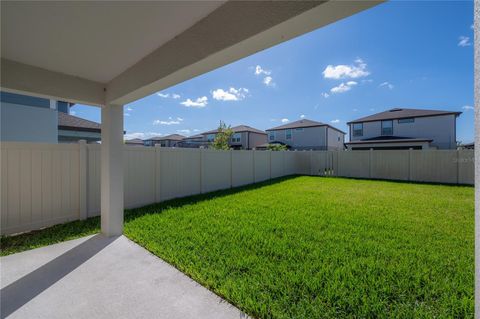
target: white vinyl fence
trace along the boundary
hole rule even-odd
[[[125,170],[124,186],[125,208],[133,208],[170,199],[250,184],[292,174],[384,179],[461,184],[473,184],[474,176],[473,151],[324,151],[279,152],[263,151],[223,151],[192,149],[125,146],[124,166]],[[68,221],[99,215],[100,209],[100,145],[88,144],[51,144],[2,142],[1,147],[1,235],[32,230]]]

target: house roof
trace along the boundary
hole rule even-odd
[[[429,142],[433,141],[432,139],[424,138],[412,138],[408,137],[392,136],[377,136],[377,137],[359,140],[355,141],[351,141],[344,144],[350,145],[348,144],[361,144],[382,143],[395,143],[416,142]]]
[[[172,135],[163,136],[159,136],[153,137],[147,140],[153,140],[157,141],[164,140],[171,140],[180,141],[184,139],[185,137],[185,136],[178,134],[170,134]]]
[[[389,110],[354,120],[347,123],[348,124],[355,123],[376,121],[385,120],[406,118],[419,117],[437,116],[444,115],[459,115],[463,112],[447,111],[438,110],[418,109],[398,108],[394,108]]]
[[[265,131],[282,130],[287,129],[302,128],[313,127],[326,126],[338,131],[344,134],[346,134],[346,133],[339,129],[328,124],[320,122],[307,119],[303,119],[296,121],[279,126],[268,129]]]
[[[261,134],[266,134],[265,132],[255,128],[245,125],[238,125],[230,128],[236,133],[245,132],[249,132]],[[213,130],[202,133],[202,135],[209,134],[213,134],[218,133],[218,129],[214,129],[216,130]]]
[[[144,144],[143,140],[136,138],[134,139],[126,140],[125,143],[128,144],[142,144],[142,145]]]
[[[186,139],[196,139],[203,138],[203,135],[202,134],[198,134],[196,135],[190,136],[183,138]]]
[[[100,123],[88,120],[61,112],[58,112],[58,128],[64,130],[85,131],[96,132],[101,133],[101,127]]]

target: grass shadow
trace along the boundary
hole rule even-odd
[[[20,234],[8,236],[2,236],[0,239],[0,256],[4,256],[65,241],[95,234],[100,232],[100,216],[95,217],[91,217],[85,220],[80,220],[57,225],[42,229]],[[164,210],[170,208],[176,208],[197,203],[203,201],[226,196],[245,191],[249,191],[298,177],[300,175],[290,175],[253,184],[222,190],[180,198],[177,198],[137,208],[125,210],[125,223],[148,214],[159,214]]]

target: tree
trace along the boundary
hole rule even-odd
[[[230,149],[229,142],[231,138],[234,133],[230,126],[226,127],[228,126],[222,121],[221,120],[218,129],[218,131],[212,144],[212,147],[217,150],[228,150]]]
[[[268,144],[267,149],[267,150],[276,151],[285,151],[287,150],[287,146],[283,144],[273,143],[272,144]]]

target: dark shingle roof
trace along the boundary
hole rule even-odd
[[[144,141],[140,139],[136,138],[134,139],[126,140],[125,143],[128,144],[139,144],[143,145],[144,143]]]
[[[162,136],[153,137],[147,140],[153,140],[157,141],[164,140],[173,140],[180,141],[184,139],[185,137],[185,136],[178,134],[170,134],[172,135]]]
[[[268,129],[265,131],[280,130],[289,129],[302,128],[313,127],[322,126],[326,126],[331,128],[344,134],[347,134],[337,128],[325,123],[320,122],[307,119],[302,119],[297,121],[296,121],[279,126]]]
[[[61,112],[58,112],[58,129],[68,130],[85,131],[97,132],[101,132],[101,127],[100,123],[95,122],[91,121]]]
[[[347,124],[363,122],[367,122],[383,120],[398,119],[404,118],[421,117],[433,116],[446,115],[459,115],[463,112],[447,111],[435,110],[419,109],[395,108],[389,110],[361,118],[348,122]]]
[[[251,132],[261,134],[266,134],[265,132],[255,128],[249,127],[251,126],[241,125],[237,125],[239,126],[232,127],[233,132],[237,133],[244,132]],[[203,135],[208,134],[214,134],[218,132],[218,129],[214,129],[216,130],[213,130],[202,133]]]

